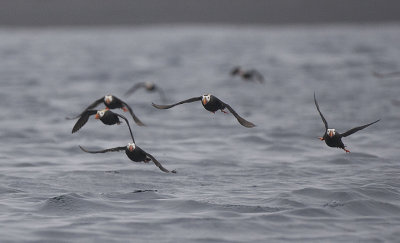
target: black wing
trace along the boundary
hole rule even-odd
[[[80,114],[76,116],[72,117],[66,117],[66,119],[71,120],[81,117],[86,111],[94,108],[100,104],[104,101],[104,97],[103,97],[99,99],[94,102],[90,105]]]
[[[251,128],[251,127],[255,127],[255,124],[252,123],[246,120],[240,116],[234,111],[232,107],[225,103],[224,103],[221,101],[226,108],[233,114],[240,124],[246,127]]]
[[[257,80],[258,81],[261,83],[265,82],[264,81],[264,78],[262,74],[256,70],[251,70],[250,72],[252,73]]]
[[[141,126],[145,126],[145,124],[139,120],[133,112],[132,108],[125,102],[118,98],[114,96],[113,96],[117,101],[118,102],[122,103],[128,110],[132,117],[136,123],[137,125]]]
[[[83,151],[87,153],[99,153],[114,152],[121,151],[126,149],[126,146],[120,147],[111,148],[97,151],[90,151],[86,149],[79,145],[79,148]]]
[[[74,126],[72,130],[72,134],[73,133],[77,132],[80,128],[84,126],[88,120],[90,116],[95,114],[98,112],[95,110],[87,110],[81,114],[79,119]]]
[[[169,173],[170,171],[168,170],[164,167],[150,154],[145,152],[146,154],[154,163],[160,170],[164,172]],[[171,171],[172,173],[176,173],[176,171],[174,170],[172,171]]]
[[[174,107],[174,106],[186,103],[192,103],[190,102],[200,101],[202,98],[202,96],[198,97],[196,97],[185,100],[171,105],[159,105],[152,103],[152,104],[155,108],[162,109],[168,109]]]
[[[325,126],[326,131],[328,128],[328,124],[326,120],[322,114],[321,112],[315,96],[315,91],[314,94],[314,100],[316,107],[318,111]]]
[[[378,120],[373,122],[365,125],[353,128],[349,130],[342,134],[341,135],[342,137],[346,137],[352,134],[369,126],[380,121],[380,119]]]
[[[133,142],[135,143],[134,137],[130,126],[129,123],[128,119],[125,117],[117,113],[115,113],[115,114],[125,120],[126,123],[129,129],[132,139]]]
[[[138,83],[134,85],[129,89],[126,91],[125,96],[128,96],[135,92],[138,89],[144,87],[146,87],[146,84],[143,82],[139,82],[141,83]]]

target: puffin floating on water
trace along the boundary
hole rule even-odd
[[[134,92],[140,88],[144,88],[149,92],[158,92],[160,96],[162,101],[166,101],[166,98],[164,93],[162,89],[158,86],[152,82],[141,82],[134,85],[129,89],[126,91],[125,96],[129,96],[134,93]]]
[[[88,111],[94,108],[102,103],[109,109],[113,109],[120,108],[125,112],[129,111],[129,112],[138,126],[144,126],[144,123],[143,123],[137,118],[133,112],[132,108],[125,102],[115,96],[111,95],[107,95],[97,100],[87,107],[82,113],[77,116],[73,117],[67,117],[67,119],[75,119],[80,117]]]
[[[128,143],[128,145],[119,147],[112,148],[96,151],[90,151],[86,149],[79,145],[80,149],[85,152],[90,153],[103,153],[110,152],[125,151],[125,152],[129,159],[135,162],[142,162],[149,163],[149,161],[153,161],[154,164],[162,171],[167,173],[171,172],[172,173],[176,173],[176,171],[174,170],[170,171],[164,167],[150,154],[146,152],[136,145],[134,141],[132,143]]]
[[[343,143],[341,138],[346,137],[369,126],[381,120],[379,119],[371,123],[361,126],[353,128],[341,134],[334,129],[330,128],[328,128],[328,124],[321,112],[319,106],[315,97],[315,92],[314,94],[314,101],[317,109],[325,126],[325,133],[322,137],[318,138],[322,141],[326,141],[324,142],[330,147],[335,147],[340,148],[346,151],[346,153],[347,153],[351,152],[344,147],[346,147]]]
[[[236,76],[236,75],[240,76],[243,80],[248,81],[257,81],[261,83],[265,82],[264,81],[264,79],[263,75],[256,70],[255,69],[245,70],[244,70],[240,67],[238,66],[233,69],[232,68],[231,74],[232,76]]]
[[[155,108],[162,109],[168,109],[180,104],[189,103],[197,101],[201,101],[204,108],[209,111],[214,113],[218,110],[220,110],[225,113],[227,113],[227,112],[223,110],[226,108],[233,114],[240,124],[246,127],[250,128],[255,126],[254,124],[246,120],[238,115],[233,109],[233,108],[216,97],[210,94],[205,94],[205,95],[198,97],[191,98],[171,105],[159,105],[152,103],[152,104]]]
[[[104,124],[109,125],[119,124],[122,122],[118,119],[120,118],[124,119],[130,131],[131,136],[133,141],[134,141],[133,134],[128,121],[127,118],[119,114],[113,112],[107,108],[106,109],[100,110],[87,110],[82,113],[79,119],[74,126],[72,130],[72,134],[76,132],[82,127],[86,124],[90,116],[95,115],[95,119],[98,119],[104,123]]]

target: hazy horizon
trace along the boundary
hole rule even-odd
[[[116,0],[112,1],[104,0],[88,0],[84,1],[76,0],[65,1],[61,0],[2,0],[0,4],[0,26],[76,26],[85,25],[89,26],[108,25],[172,24],[179,23],[212,24],[257,24],[262,25],[266,24],[325,23],[366,23],[395,22],[400,21],[400,2],[395,0],[386,0],[382,1],[368,0],[270,0],[266,1],[260,0],[220,0],[216,1],[208,0],[171,0],[167,1],[157,0]]]

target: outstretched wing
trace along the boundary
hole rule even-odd
[[[375,77],[380,78],[385,78],[396,77],[400,75],[400,71],[398,71],[387,73],[379,73],[374,71],[372,72]]]
[[[135,92],[138,89],[143,87],[147,87],[146,86],[144,82],[139,82],[141,83],[137,83],[131,87],[131,88],[126,91],[125,96],[128,96]]]
[[[316,107],[318,111],[325,126],[326,131],[328,128],[328,124],[326,120],[322,114],[321,112],[315,96],[315,91],[314,94],[314,100]]]
[[[240,116],[238,114],[231,106],[221,101],[226,108],[232,113],[241,125],[243,125],[243,126],[248,128],[255,127],[255,124],[252,123],[246,120]]]
[[[365,125],[353,128],[349,130],[342,134],[341,135],[342,137],[346,137],[352,134],[369,126],[380,121],[380,119],[378,120],[373,122]]]
[[[139,120],[133,112],[132,108],[125,102],[118,98],[114,96],[113,96],[117,101],[118,102],[122,103],[124,107],[126,107],[134,120],[138,126],[145,126],[145,124]]]
[[[117,113],[115,113],[115,114],[125,120],[126,123],[129,129],[132,139],[133,142],[135,143],[134,137],[130,126],[129,123],[128,119],[125,117]]]
[[[254,69],[250,71],[254,76],[257,80],[258,81],[261,83],[262,83],[264,82],[264,78],[262,74],[256,70],[255,71]]]
[[[86,124],[90,116],[95,114],[98,112],[95,110],[85,110],[81,115],[79,119],[74,126],[72,130],[72,133],[74,133],[76,132],[82,127]]]
[[[111,148],[97,151],[90,151],[79,145],[79,148],[83,151],[87,153],[99,153],[114,152],[121,151],[126,149],[126,146],[120,147]]]
[[[76,116],[72,117],[66,117],[67,120],[71,120],[81,117],[86,111],[94,108],[103,102],[104,98],[105,97],[103,97],[99,99],[94,102],[86,108],[83,112]]]
[[[169,173],[170,171],[164,167],[150,154],[146,152],[145,152],[146,154],[154,163],[160,170],[164,172]],[[177,172],[174,170],[170,172],[175,173]]]
[[[196,97],[185,100],[171,105],[159,105],[152,103],[152,104],[155,108],[162,109],[168,109],[174,107],[174,106],[186,103],[192,103],[190,102],[200,101],[202,98],[202,96],[198,97]]]

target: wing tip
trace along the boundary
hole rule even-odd
[[[165,105],[159,105],[152,102],[152,106],[158,109],[165,109]]]

